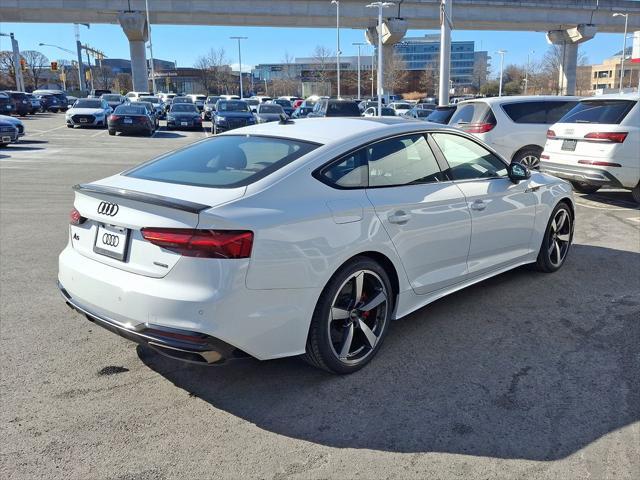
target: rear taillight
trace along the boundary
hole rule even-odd
[[[110,115],[109,120],[112,121],[116,121],[120,119],[121,118],[117,115]]]
[[[81,215],[79,211],[75,208],[73,208],[70,212],[70,219],[69,221],[71,225],[79,225],[85,222],[86,218]]]
[[[628,134],[627,132],[592,132],[587,134],[586,134],[584,138],[593,140],[597,140],[605,142],[616,143],[623,143],[626,138]]]
[[[469,133],[486,133],[494,128],[495,124],[491,123],[471,123],[460,126],[463,130]]]
[[[145,240],[168,250],[191,257],[237,259],[250,257],[253,243],[253,232],[249,231],[180,229],[168,228],[144,228],[140,231]]]
[[[556,138],[556,134],[554,130],[548,129],[546,135],[547,138],[550,139],[554,139]]]
[[[578,164],[591,165],[595,166],[616,167],[621,167],[622,165],[618,163],[608,162],[602,161],[582,160],[578,160]]]
[[[550,156],[546,154],[541,154],[540,159],[545,160],[551,159],[550,158]]]

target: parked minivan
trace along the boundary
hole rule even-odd
[[[544,147],[548,128],[578,103],[579,98],[571,96],[502,96],[504,97],[481,98],[459,102],[455,111],[448,124],[472,134],[491,146],[507,160],[521,163],[529,168],[539,169],[540,157]]]

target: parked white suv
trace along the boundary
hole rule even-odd
[[[449,125],[456,127],[474,135],[491,146],[506,159],[513,162],[519,162],[532,169],[539,168],[540,157],[545,143],[547,129],[578,103],[579,97],[563,96],[508,96],[505,97],[481,98],[460,102],[456,111],[449,121]]]
[[[542,170],[558,177],[570,180],[576,190],[583,193],[593,193],[603,186],[608,186],[632,190],[634,200],[640,204],[640,94],[612,94],[584,99],[549,129],[541,164]]]

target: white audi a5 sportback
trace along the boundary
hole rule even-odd
[[[565,261],[573,236],[574,208],[570,183],[543,173],[532,173],[517,162],[511,165],[478,140],[464,132],[429,123],[387,118],[328,118],[274,122],[239,129],[207,139],[102,180],[75,186],[75,201],[70,220],[69,243],[59,257],[59,286],[68,304],[95,323],[177,359],[212,364],[247,355],[263,360],[302,354],[317,367],[338,373],[350,373],[364,366],[379,350],[390,323],[449,293],[521,265],[533,264],[546,273],[559,269]]]

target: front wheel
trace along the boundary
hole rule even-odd
[[[378,351],[386,334],[391,317],[394,299],[393,292],[387,273],[377,262],[365,257],[360,257],[346,264],[335,273],[321,294],[314,312],[307,340],[305,360],[316,367],[338,374],[354,373],[368,363]]]
[[[535,266],[540,271],[547,273],[555,272],[561,267],[566,259],[572,240],[574,227],[573,222],[573,215],[569,206],[564,202],[560,202],[555,208],[552,213],[549,220]]]
[[[538,148],[528,148],[523,150],[513,157],[513,163],[519,163],[525,166],[531,170],[538,170],[540,167],[540,159],[542,150]]]
[[[632,197],[636,203],[640,204],[640,181],[632,190]]]
[[[112,129],[110,129],[109,128],[108,133],[110,136],[114,136],[116,135],[116,131]]]
[[[580,193],[587,194],[591,194],[597,192],[601,187],[597,185],[590,184],[583,182],[574,181],[570,182],[572,183],[574,190],[575,190]]]

